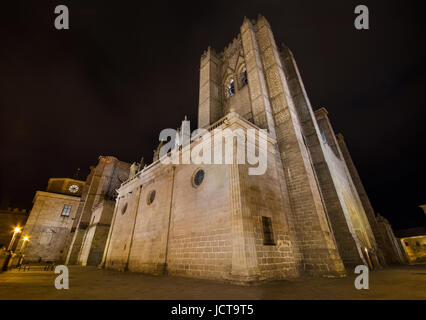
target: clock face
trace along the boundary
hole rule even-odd
[[[78,192],[79,188],[77,185],[74,184],[70,186],[69,189],[70,192],[74,193]]]

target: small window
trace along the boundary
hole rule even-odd
[[[420,243],[418,242],[416,242],[416,246],[420,246]]]
[[[242,71],[241,76],[242,86],[246,86],[248,83],[247,73],[246,69],[242,69],[244,70]]]
[[[193,176],[193,182],[192,180],[194,186],[197,187],[201,185],[204,179],[205,174],[204,170],[200,169],[198,169]]]
[[[70,214],[70,213],[72,206],[70,205],[64,205],[64,207],[62,211],[61,216],[67,216],[67,218]]]
[[[321,135],[323,142],[327,142],[326,139],[325,132],[323,131],[322,130]]]
[[[122,208],[121,211],[121,212],[123,216],[126,211],[128,206],[127,201]]]
[[[148,205],[152,204],[154,200],[156,195],[156,191],[154,190],[152,190],[148,195],[147,199],[147,203]]]
[[[235,94],[235,90],[234,81],[232,78],[228,84],[227,83],[226,90],[227,96],[228,98],[234,95]]]
[[[407,242],[404,243],[406,244],[404,245],[409,246],[409,243]]]
[[[275,245],[274,237],[273,234],[271,218],[269,217],[262,217],[262,221],[264,238],[264,245]]]

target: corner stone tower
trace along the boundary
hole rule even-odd
[[[309,129],[320,138],[315,126],[315,117],[309,104],[304,101],[304,89],[297,75],[297,68],[288,68],[288,62],[293,63],[292,53],[287,49],[278,50],[269,24],[263,16],[259,16],[256,22],[245,18],[239,34],[223,52],[217,54],[211,47],[202,55],[200,71],[200,87],[198,124],[200,128],[209,126],[230,112],[235,112],[260,128],[267,129],[270,136],[277,141],[276,146],[282,167],[284,191],[289,200],[292,213],[293,224],[298,246],[302,255],[302,269],[309,274],[328,274],[341,275],[345,272],[324,204],[309,150],[306,132],[307,123],[312,122]]]
[[[67,253],[65,263],[71,265],[75,264],[86,265],[98,265],[102,257],[106,240],[109,231],[114,205],[115,207],[115,194],[121,183],[128,179],[130,164],[123,162],[112,156],[100,156],[99,161],[96,167],[91,167],[91,171],[86,180],[82,193],[81,199],[70,234],[68,236],[65,252]]]

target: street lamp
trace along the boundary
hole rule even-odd
[[[24,235],[23,240],[20,250],[19,254],[20,254],[19,260],[17,266],[18,267],[20,267],[23,262],[24,256],[24,251],[26,243],[29,241],[29,236],[25,236]]]
[[[27,242],[28,240],[29,242],[29,238],[28,236],[24,236],[20,251],[22,255],[24,249]]]
[[[8,248],[8,251],[11,251],[13,247],[15,241],[18,234],[19,233],[21,232],[21,228],[17,227],[15,228],[14,229],[14,233],[12,237],[11,241]]]
[[[6,258],[4,261],[2,268],[3,271],[7,271],[13,255],[15,254],[12,251],[14,244],[18,234],[21,232],[21,228],[17,227],[14,228],[14,233],[10,242],[8,249],[7,248],[8,253]]]

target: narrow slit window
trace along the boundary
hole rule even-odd
[[[247,73],[246,69],[244,69],[241,74],[242,86],[246,86],[248,83]]]
[[[264,217],[263,215],[262,220],[263,229],[264,239],[264,245],[275,245],[274,237],[272,227],[272,222],[270,217]]]

